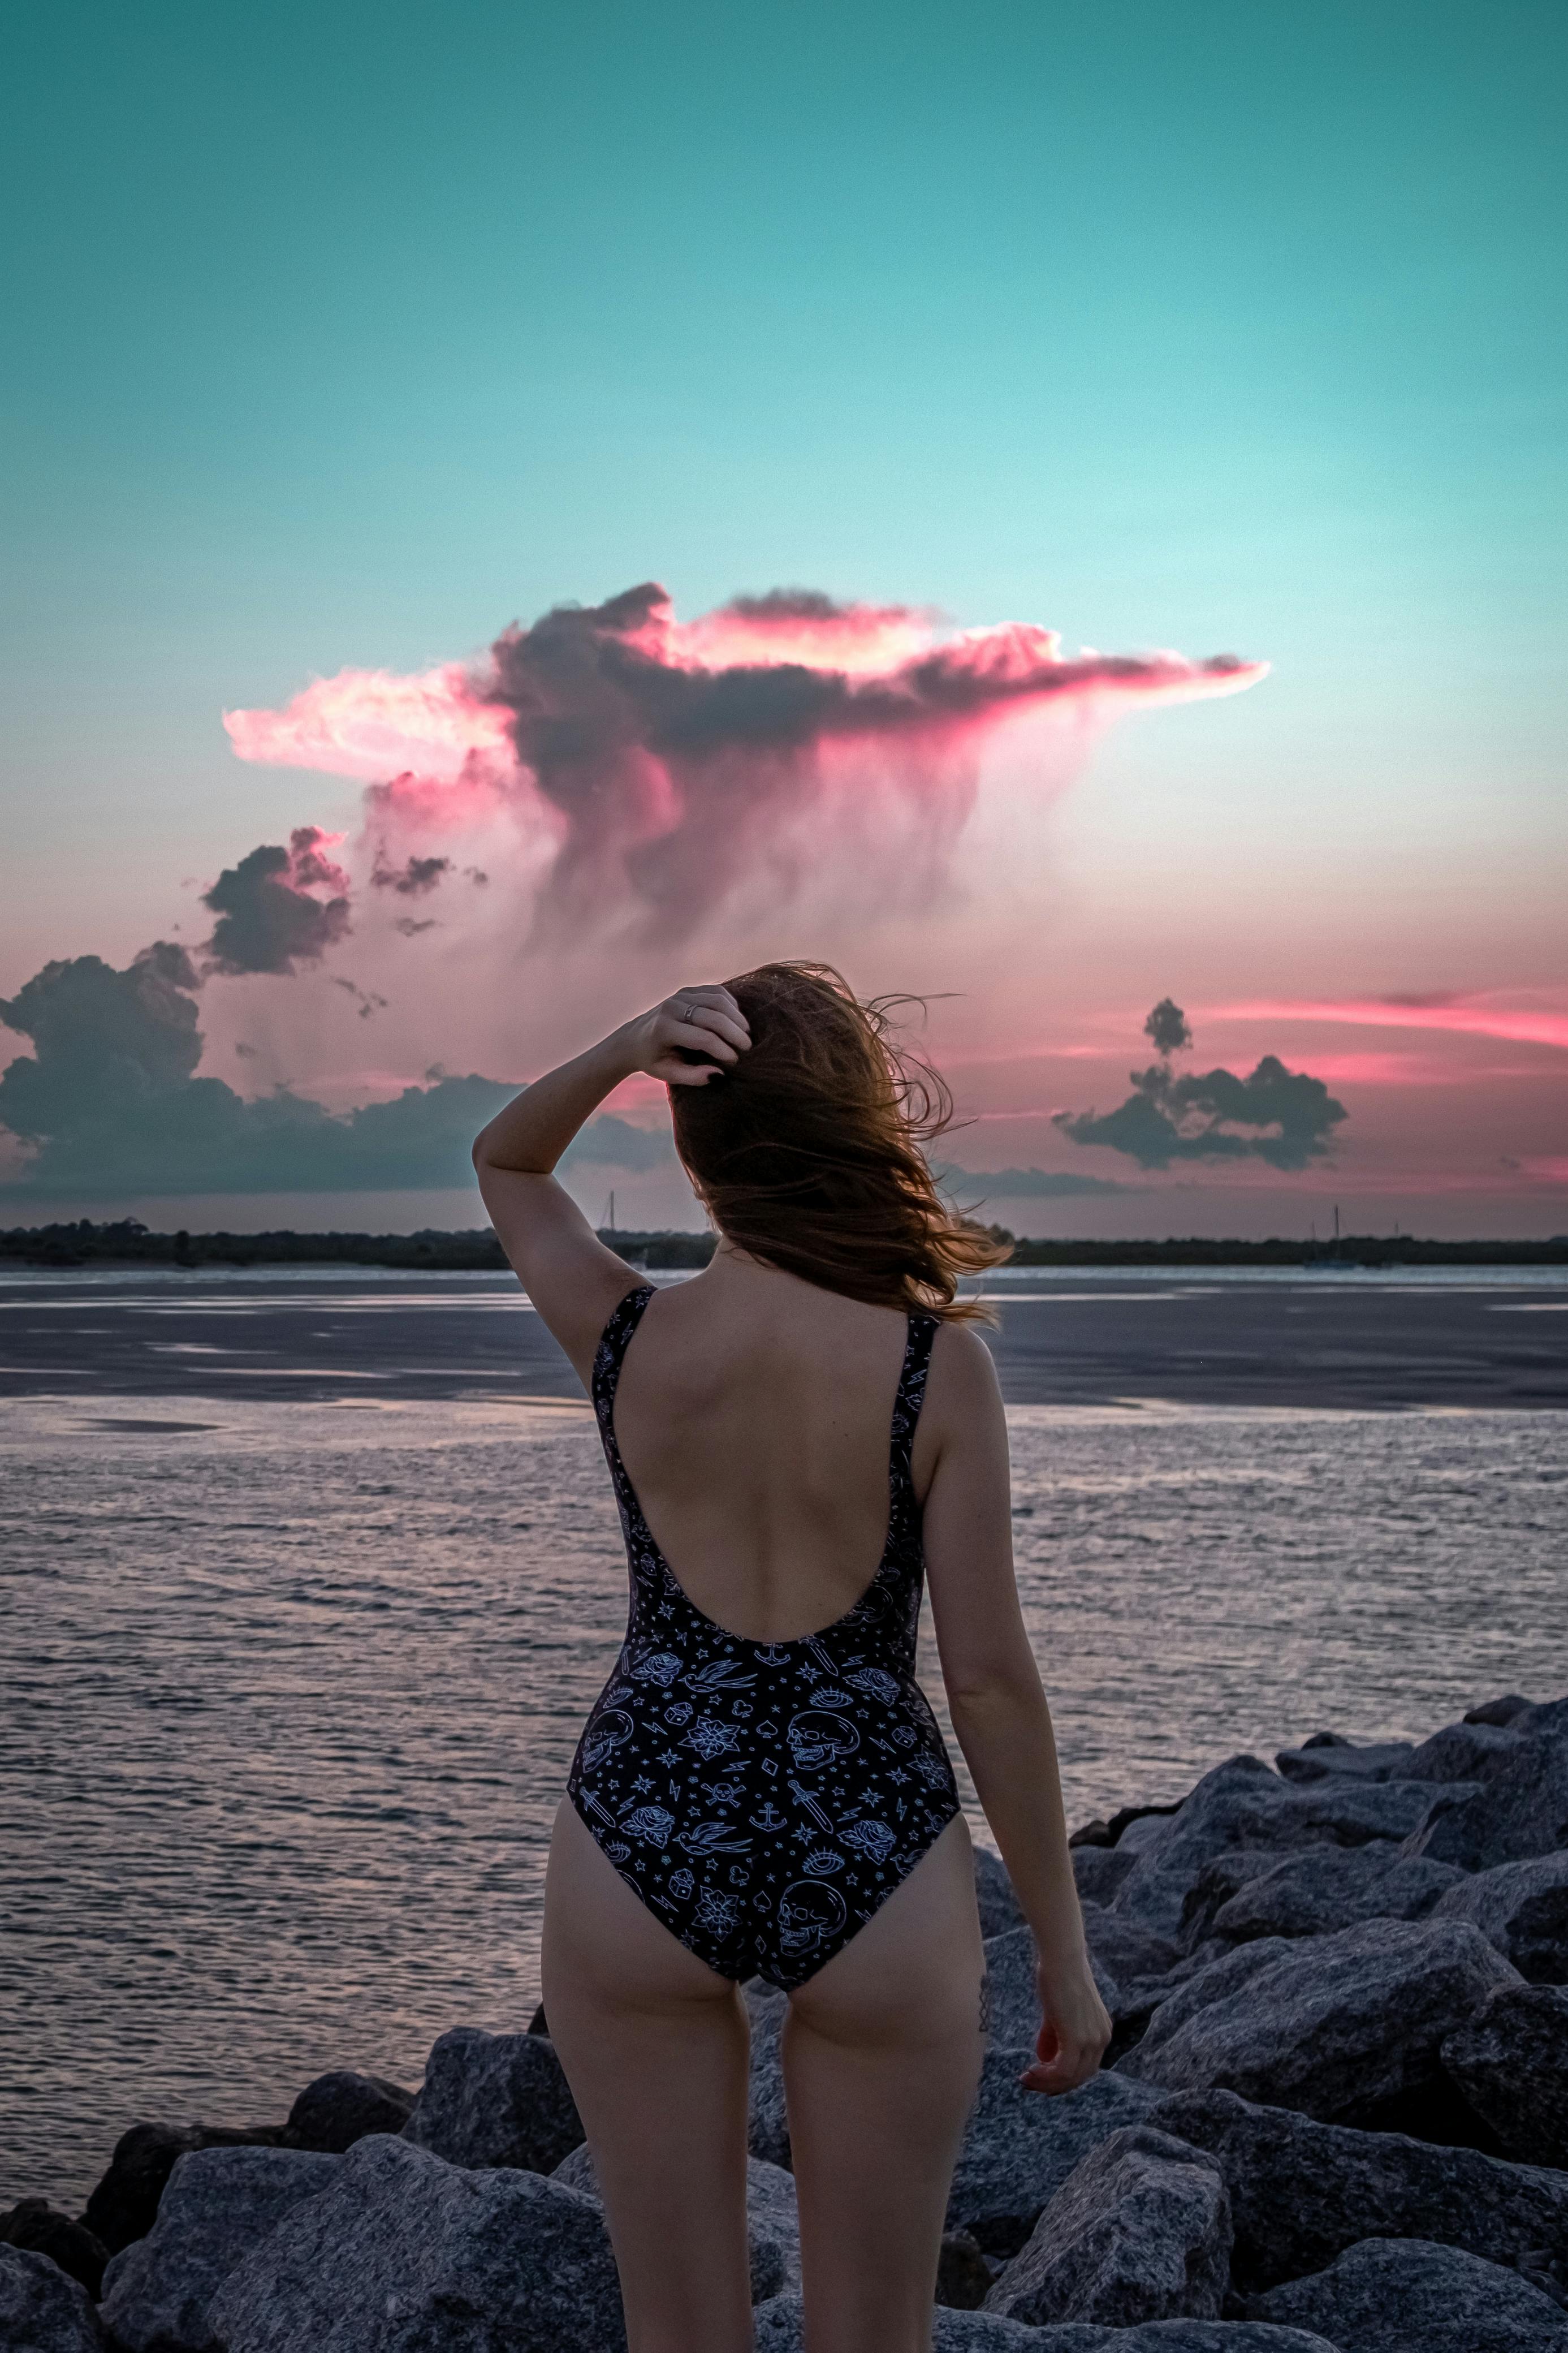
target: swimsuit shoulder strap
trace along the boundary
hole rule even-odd
[[[645,1283],[626,1293],[617,1303],[606,1324],[596,1350],[592,1369],[592,1398],[607,1446],[613,1442],[612,1413],[615,1396],[626,1347],[654,1294],[656,1286]]]
[[[928,1314],[909,1316],[906,1346],[892,1416],[890,1472],[895,1505],[913,1499],[912,1472],[912,1446],[926,1389],[931,1351],[940,1319]]]

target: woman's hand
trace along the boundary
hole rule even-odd
[[[683,988],[654,1008],[628,1024],[624,1034],[635,1068],[672,1085],[703,1085],[718,1073],[714,1066],[731,1066],[751,1045],[749,1025],[731,993],[719,984]]]
[[[1080,1966],[1065,1976],[1058,1969],[1048,1975],[1042,1965],[1037,1976],[1043,2021],[1037,2043],[1037,2061],[1019,2077],[1020,2087],[1051,2095],[1070,2092],[1097,2073],[1111,2035],[1111,2023],[1100,1995],[1086,1955]]]

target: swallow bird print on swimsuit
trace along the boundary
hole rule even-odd
[[[653,1537],[620,1458],[614,1425],[614,1398],[626,1350],[654,1293],[647,1285],[623,1298],[608,1323],[593,1365],[593,1398],[626,1540],[631,1591],[626,1641],[581,1737],[567,1786],[578,1815],[627,1883],[679,1939],[721,1974],[741,1980],[757,1973],[788,1990],[802,1984],[852,1938],[917,1863],[959,1810],[957,1788],[937,1723],[913,1672],[925,1575],[921,1512],[910,1464],[937,1319],[911,1316],[891,1422],[888,1537],[876,1574],[855,1605],[835,1624],[798,1641],[755,1643],[725,1631],[687,1599]]]

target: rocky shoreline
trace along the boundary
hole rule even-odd
[[[1093,1959],[1116,2030],[1102,2072],[1066,2100],[1022,2094],[1016,2084],[1037,2033],[1031,1943],[1000,1862],[980,1854],[976,1880],[992,1983],[993,2039],[950,2200],[933,2341],[950,2353],[1568,2353],[1568,1704],[1509,1697],[1481,1705],[1424,1742],[1358,1746],[1326,1733],[1277,1757],[1221,1763],[1176,1808],[1134,1808],[1076,1833],[1075,1863]],[[280,2126],[133,2125],[78,2220],[28,2199],[0,2217],[0,2353],[625,2353],[618,2293],[588,2151],[542,2014],[525,2033],[499,2037],[459,2026],[437,2041],[418,2092],[346,2070],[307,2085]],[[785,1999],[759,1981],[746,1990],[753,2026],[749,2206],[757,2353],[800,2353],[799,2246],[778,2045]]]

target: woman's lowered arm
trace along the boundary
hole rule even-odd
[[[1111,2031],[1089,1960],[1070,1857],[1050,1715],[1019,1608],[1012,1556],[1010,1481],[1005,1420],[991,1353],[974,1331],[951,1324],[939,1335],[925,1410],[936,1412],[938,1452],[924,1505],[925,1551],[936,1636],[953,1728],[1036,1944],[1043,2022],[1037,2062],[1021,2078],[1026,2087],[1051,2094],[1069,2091],[1098,2070]]]

